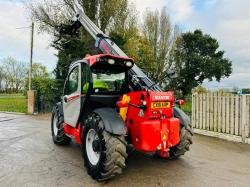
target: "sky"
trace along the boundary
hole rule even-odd
[[[233,64],[233,74],[228,78],[224,79],[219,83],[214,81],[210,82],[205,82],[204,86],[211,89],[239,87],[250,87],[250,13],[249,9],[250,5],[250,0],[129,0],[133,2],[141,15],[146,8],[162,10],[160,9],[165,6],[173,24],[179,25],[183,32],[189,31],[193,31],[196,29],[200,29],[218,40],[220,45],[220,50],[226,51],[225,56],[231,60]],[[27,11],[21,0],[0,0],[0,59],[10,56],[23,61],[29,61],[30,32],[30,28],[18,29],[17,28],[30,26],[30,22]],[[34,49],[34,61],[46,65],[49,70],[52,71],[56,64],[57,59],[55,55],[56,51],[52,48],[50,46],[51,37],[47,34],[35,32]]]

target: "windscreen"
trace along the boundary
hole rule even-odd
[[[95,93],[112,92],[118,92],[121,90],[122,86],[125,82],[125,74],[124,72],[120,73],[108,72],[100,72],[94,71],[92,72],[93,82],[93,90]]]

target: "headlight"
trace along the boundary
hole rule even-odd
[[[111,65],[115,64],[115,60],[113,59],[108,59],[108,63]]]
[[[127,67],[131,67],[133,65],[132,62],[128,61],[126,61],[125,64]]]

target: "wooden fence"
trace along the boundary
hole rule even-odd
[[[243,95],[241,96],[236,95],[227,93],[208,93],[204,94],[192,94],[192,122],[194,129],[196,133],[214,136],[230,140],[246,143],[250,143],[250,118],[250,113],[249,109],[250,101],[250,96]]]

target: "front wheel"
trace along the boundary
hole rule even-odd
[[[51,125],[51,129],[52,137],[54,143],[58,145],[63,145],[68,144],[71,140],[70,138],[65,135],[63,127],[63,119],[62,121],[56,109],[55,107],[52,113]]]
[[[82,135],[82,152],[84,159],[85,165],[87,169],[89,175],[93,178],[97,180],[106,180],[111,178],[117,175],[122,173],[122,169],[125,168],[125,160],[127,156],[126,149],[126,142],[124,136],[120,135],[114,135],[110,133],[106,131],[105,132],[104,123],[98,114],[92,113],[85,122],[85,126]]]

